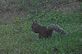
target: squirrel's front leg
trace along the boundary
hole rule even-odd
[[[42,38],[42,36],[43,35],[39,34],[39,38]]]

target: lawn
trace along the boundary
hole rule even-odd
[[[60,12],[51,11],[46,13],[42,12],[41,12],[35,15],[29,15],[25,18],[24,19],[20,19],[20,17],[16,17],[15,22],[11,24],[1,24],[0,27],[0,54],[56,54],[54,53],[59,54],[81,54],[82,52],[82,20],[81,16],[82,17],[80,13],[78,12],[76,12],[65,14],[61,12]],[[33,32],[32,32],[31,28],[32,20],[33,20],[35,19],[41,24],[45,26],[48,26],[50,24],[57,24],[59,25],[63,28],[68,32],[68,35],[61,35],[58,33],[53,33],[52,37],[51,38],[41,39],[38,38],[38,34],[37,34]],[[56,48],[57,48],[57,50],[53,50]]]
[[[0,5],[1,9],[0,9],[0,13],[3,13],[0,15],[0,54],[82,54],[82,10],[79,11],[79,3],[76,1],[76,2],[74,2],[74,4],[70,3],[67,4],[67,6],[65,5],[64,6],[61,5],[61,2],[63,2],[65,3],[69,1],[61,0],[61,2],[58,3],[58,1],[60,1],[60,0],[57,0],[57,3],[56,3],[56,0],[40,0],[40,1],[39,0],[36,0],[36,1],[33,0],[31,1],[31,0],[29,0],[27,1],[27,0],[8,0],[8,1],[4,0],[2,1],[2,0],[0,1],[1,5]],[[53,32],[52,37],[51,38],[46,38],[46,39],[45,38],[39,39],[38,34],[37,34],[32,31],[32,28],[31,28],[32,22],[33,20],[37,20],[39,24],[41,24],[41,25],[46,26],[50,25],[50,24],[57,24],[60,25],[68,34],[67,35],[62,35],[58,33]],[[56,5],[59,7],[58,10],[61,10],[61,11],[55,11],[54,7],[55,8]],[[71,9],[71,6],[73,6],[74,8],[73,8],[74,10]],[[1,23],[1,22],[3,22],[1,19],[3,19],[4,20],[4,23]],[[81,3],[80,7],[82,9],[82,3]],[[6,20],[11,23],[5,23],[6,22]],[[71,9],[71,11],[67,11],[68,9]],[[21,15],[21,16],[18,16],[18,15]],[[24,15],[25,17],[22,16]],[[73,5],[75,5],[74,7]],[[64,10],[65,8],[66,10]],[[25,16],[27,14],[27,16]],[[59,4],[60,3],[60,5]],[[77,10],[75,11],[75,10]],[[24,11],[24,13],[23,12]],[[17,12],[15,13],[15,12]],[[10,13],[8,14],[8,13]],[[25,15],[24,14],[25,13]],[[13,14],[15,14],[13,15]],[[14,18],[12,19],[12,18]],[[71,1],[71,0],[70,1]],[[62,4],[63,4],[63,3]],[[59,6],[58,5],[59,5]],[[63,7],[63,8],[62,7]],[[74,9],[75,8],[75,9]],[[8,11],[9,11],[9,12]],[[10,20],[10,21],[9,20]],[[13,21],[13,22],[12,22]]]

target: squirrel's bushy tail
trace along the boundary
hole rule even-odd
[[[52,24],[47,27],[54,30],[53,31],[60,33],[60,34],[64,34],[64,35],[68,33],[65,31],[63,31],[65,30],[58,25],[56,24]]]

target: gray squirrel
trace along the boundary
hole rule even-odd
[[[66,33],[63,28],[62,29],[59,25],[51,24],[47,27],[45,26],[40,25],[35,19],[32,23],[32,27],[31,25],[32,30],[34,33],[38,33],[39,34],[39,38],[47,38],[52,36],[53,31],[57,32],[61,34],[66,34]]]

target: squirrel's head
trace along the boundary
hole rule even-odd
[[[32,20],[33,24],[39,23],[36,21],[38,20],[33,20],[33,22]]]

